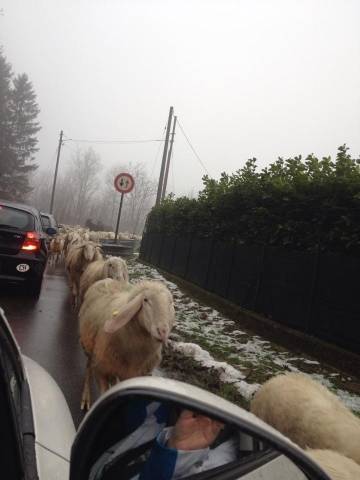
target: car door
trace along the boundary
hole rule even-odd
[[[0,477],[13,480],[28,479],[38,479],[35,451],[35,438],[29,389],[25,376],[20,353],[5,320],[2,310],[0,308],[0,421],[2,438],[0,452]]]

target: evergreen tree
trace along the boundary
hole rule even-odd
[[[12,128],[10,102],[11,94],[11,82],[12,76],[11,67],[4,56],[1,47],[0,50],[0,197],[7,197],[7,186],[16,158],[16,154],[14,146],[14,133]]]
[[[10,99],[11,121],[15,143],[14,145],[16,156],[16,161],[14,162],[11,183],[11,195],[17,198],[21,198],[31,191],[29,183],[29,174],[35,170],[37,166],[34,162],[34,155],[38,150],[37,145],[38,141],[36,135],[40,128],[37,118],[39,111],[33,87],[26,74],[20,74],[13,81],[13,87]]]
[[[38,167],[34,162],[34,155],[37,150],[37,142],[36,133],[41,129],[37,120],[39,110],[33,88],[26,74],[19,75],[13,79],[10,65],[3,54],[0,49],[0,198],[23,200],[31,190],[29,183],[29,175]]]

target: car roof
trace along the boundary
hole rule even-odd
[[[11,207],[23,210],[36,216],[39,216],[39,210],[38,210],[34,207],[24,204],[0,199],[0,205],[6,206],[7,207]]]

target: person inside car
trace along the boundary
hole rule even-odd
[[[171,418],[175,411],[167,404],[161,404],[157,402],[151,402],[138,409],[137,416],[131,419],[131,415],[127,416],[128,425],[124,427],[129,431],[129,422],[138,426],[124,438],[109,448],[100,456],[91,469],[89,480],[114,480],[119,478],[133,480],[171,480],[194,474],[220,466],[236,460],[238,456],[238,445],[236,437],[222,423],[201,414],[188,410],[182,411],[174,423]]]

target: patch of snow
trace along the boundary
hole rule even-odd
[[[209,353],[209,352],[201,348],[198,344],[181,342],[172,342],[171,346],[174,350],[192,358],[202,366],[218,371],[220,380],[224,383],[231,384],[236,387],[240,394],[245,398],[249,400],[258,389],[260,385],[256,383],[250,384],[243,380],[244,378],[244,374],[227,363],[216,361]]]

